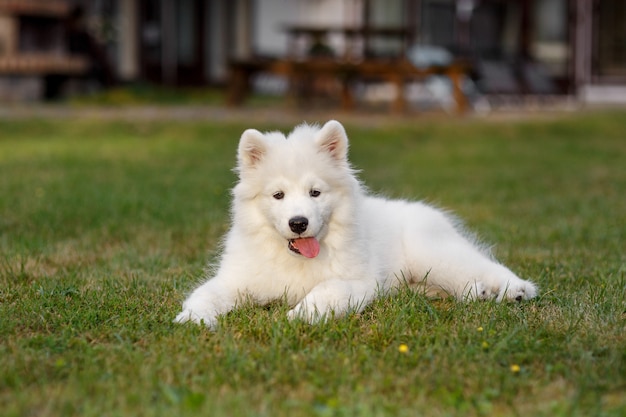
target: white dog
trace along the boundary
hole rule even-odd
[[[348,141],[343,125],[336,121],[330,121],[321,128],[300,124],[287,138],[279,132],[265,133],[250,129],[243,132],[238,149],[238,184],[233,188],[232,226],[226,237],[220,263],[215,275],[196,289],[183,304],[183,310],[176,318],[177,322],[194,321],[212,327],[216,325],[217,317],[235,308],[238,302],[249,299],[262,305],[277,299],[286,299],[292,308],[289,313],[290,318],[301,318],[310,322],[363,309],[380,291],[392,290],[402,285],[421,288],[430,293],[442,292],[463,300],[486,299],[521,301],[535,297],[538,290],[533,283],[521,279],[504,266],[496,262],[485,249],[463,235],[455,221],[443,212],[423,203],[384,199],[366,195],[347,159]]]

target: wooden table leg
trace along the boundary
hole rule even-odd
[[[249,92],[249,79],[251,75],[248,71],[243,68],[235,67],[230,68],[230,77],[227,98],[227,105],[232,106],[240,106]]]
[[[391,108],[392,113],[403,113],[406,109],[406,101],[404,91],[404,77],[399,74],[395,74],[389,77],[391,82],[396,88],[396,95],[392,103]]]
[[[350,111],[354,109],[355,103],[353,94],[352,89],[352,81],[351,77],[347,76],[339,76],[338,79],[340,80],[341,88],[341,103],[342,109],[346,111]]]
[[[287,79],[287,85],[286,104],[288,108],[293,108],[297,107],[299,103],[299,99],[300,78],[298,70],[292,65],[288,65],[286,69],[285,75]]]
[[[452,68],[447,73],[453,84],[453,95],[456,105],[456,114],[463,114],[467,111],[468,105],[467,99],[462,89],[462,78],[463,72]]]

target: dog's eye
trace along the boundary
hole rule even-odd
[[[272,195],[274,199],[279,200],[283,199],[284,197],[284,192],[280,191],[279,191],[277,192],[276,192]]]
[[[309,193],[311,197],[317,197],[321,195],[321,191],[315,189],[311,189]]]

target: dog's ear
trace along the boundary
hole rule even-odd
[[[332,120],[326,123],[317,134],[316,141],[321,150],[328,153],[336,160],[342,162],[347,160],[348,144],[348,139],[344,127],[338,121]]]
[[[263,134],[257,130],[253,129],[244,130],[239,143],[238,152],[238,165],[240,170],[254,167],[256,165],[262,160],[267,150],[267,149]]]

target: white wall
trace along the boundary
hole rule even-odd
[[[626,104],[626,86],[620,85],[585,85],[580,88],[579,97],[583,103],[590,104],[605,104],[607,105],[612,104],[619,104],[621,105]]]
[[[205,19],[207,23],[207,30],[205,46],[205,53],[208,58],[208,64],[205,69],[205,75],[208,80],[225,80],[227,76],[227,47],[226,32],[227,34],[225,5],[224,1],[214,1],[206,0]]]
[[[123,42],[119,42],[118,49],[117,66],[118,76],[123,80],[133,80],[137,78],[139,74],[139,62],[136,38],[137,28],[137,9],[138,5],[136,0],[121,0],[119,3],[118,21],[119,31],[119,38]]]
[[[284,31],[284,26],[297,24],[308,25],[357,25],[361,22],[356,20],[361,16],[358,0],[256,0],[255,7],[253,42],[253,47],[256,53],[279,56],[285,55],[287,51],[287,37]],[[336,48],[342,47],[340,39],[330,39],[331,45]]]

